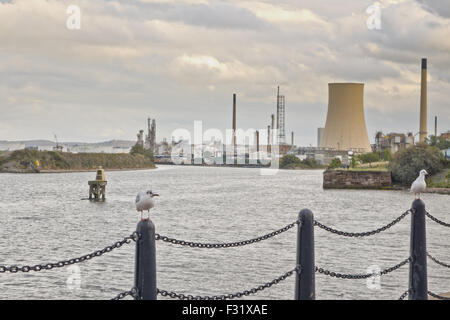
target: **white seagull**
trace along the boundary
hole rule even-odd
[[[143,191],[139,192],[137,196],[135,201],[136,205],[136,210],[140,212],[141,212],[141,220],[147,220],[149,219],[150,209],[154,207],[155,203],[153,199],[153,197],[158,196],[160,195],[156,193],[154,193],[150,190],[147,191]],[[147,219],[143,219],[142,215],[144,210],[148,210],[148,215]]]
[[[419,196],[418,199],[420,199],[420,194],[425,191],[425,190],[427,186],[425,180],[425,176],[429,174],[428,173],[426,170],[421,170],[418,178],[412,183],[411,187],[410,192],[414,192],[415,199],[417,199],[417,195]]]

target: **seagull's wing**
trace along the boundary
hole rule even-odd
[[[137,195],[135,202],[136,204],[141,201],[141,199],[144,193],[143,192],[139,192]]]

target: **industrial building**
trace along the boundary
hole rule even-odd
[[[360,153],[371,152],[371,148],[367,132],[364,111],[364,83],[329,83],[329,99],[328,110],[325,128],[323,132],[323,136],[319,147],[324,148],[347,151],[350,150]]]
[[[385,135],[381,132],[377,132],[375,138],[375,143],[373,146],[373,150],[376,152],[385,152],[383,151],[388,150],[393,154],[401,150],[409,147],[414,145],[415,139],[413,133],[404,134],[400,133],[390,133]]]

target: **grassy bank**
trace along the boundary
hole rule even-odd
[[[154,164],[152,160],[145,156],[140,154],[130,155],[132,154],[115,154],[93,153],[66,153],[51,151],[23,150],[9,152],[2,152],[0,155],[0,172],[26,173],[31,172],[50,171],[73,171],[94,170],[101,166],[105,169],[137,169],[154,168]]]

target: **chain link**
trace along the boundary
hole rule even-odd
[[[209,296],[199,296],[187,295],[169,291],[157,289],[158,294],[165,297],[169,297],[173,299],[186,300],[226,300],[230,299],[239,298],[251,295],[277,284],[283,281],[295,273],[300,274],[301,272],[301,266],[298,266],[292,270],[287,272],[282,275],[271,281],[254,288],[247,290],[235,293],[221,295]]]
[[[198,248],[226,248],[243,246],[259,242],[274,237],[291,229],[297,225],[301,224],[300,220],[298,220],[282,228],[265,235],[255,238],[247,240],[235,242],[225,243],[203,243],[180,240],[172,238],[158,234],[155,235],[155,239],[158,240],[176,245],[186,246]]]
[[[324,230],[341,236],[348,237],[366,237],[374,235],[382,232],[385,231],[398,223],[402,220],[409,214],[411,213],[411,210],[409,210],[405,212],[400,216],[387,225],[380,228],[372,231],[355,233],[337,230],[322,224],[316,220],[314,220],[314,225]]]
[[[428,291],[428,294],[432,297],[439,300],[450,300],[450,298],[448,297],[444,297],[436,294],[432,292]]]
[[[450,224],[448,223],[446,223],[431,215],[430,213],[426,212],[427,217],[434,221],[435,222],[441,225],[446,227],[450,227]]]
[[[406,290],[399,298],[398,300],[403,300],[409,295],[410,291],[411,290]]]
[[[25,272],[35,271],[50,270],[54,268],[59,268],[83,262],[110,252],[115,249],[121,247],[125,244],[128,244],[132,241],[136,241],[139,237],[138,233],[134,231],[134,233],[115,243],[100,250],[98,250],[80,257],[67,260],[60,261],[55,263],[49,263],[39,264],[31,266],[6,266],[0,265],[0,273],[4,273],[8,272],[12,273]]]
[[[440,261],[431,255],[427,252],[427,256],[433,261],[435,262],[435,263],[447,268],[450,268],[450,265]]]
[[[137,288],[135,287],[129,291],[125,291],[119,294],[110,300],[121,300],[128,296],[130,296],[137,300],[139,299],[138,292]]]
[[[346,279],[366,279],[375,276],[381,276],[386,275],[398,269],[411,261],[411,258],[409,258],[392,267],[385,269],[378,273],[366,274],[344,274],[333,272],[330,271],[316,266],[315,269],[316,272],[332,277]]]

